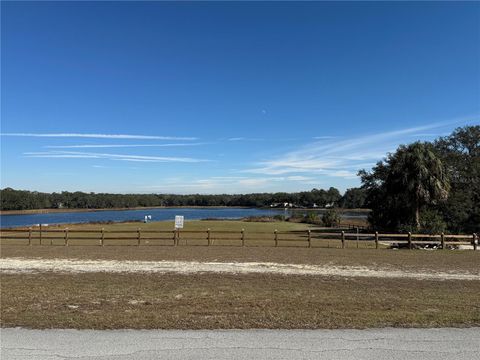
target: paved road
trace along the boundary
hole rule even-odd
[[[388,329],[354,330],[224,330],[217,331],[133,330],[97,331],[89,330],[47,330],[1,329],[1,360],[24,359],[54,360],[73,358],[77,360],[92,359],[266,359],[350,359],[361,360],[390,359],[388,360],[405,359],[439,360],[443,359],[462,360],[480,360],[480,328],[468,329]]]

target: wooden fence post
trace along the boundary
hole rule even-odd
[[[29,246],[33,245],[32,244],[32,229],[33,228],[29,227],[29,236],[28,240],[29,242]]]
[[[275,228],[274,233],[275,248],[276,247],[278,247],[278,232]]]
[[[477,250],[478,240],[477,234],[475,232],[472,237],[472,240],[473,250]]]
[[[375,248],[378,249],[379,247],[379,238],[378,231],[375,231]]]
[[[209,246],[211,246],[211,237],[210,230],[208,227],[207,232],[208,247]]]
[[[308,247],[311,248],[311,230],[308,230]]]
[[[140,246],[141,240],[141,229],[139,228],[137,228],[137,246]]]
[[[103,248],[104,244],[104,237],[105,231],[104,233],[104,228],[102,228],[101,231],[101,245]]]
[[[412,249],[412,233],[410,232],[408,232],[408,248],[411,249]]]
[[[345,247],[345,231],[343,231],[342,230],[341,235],[342,249],[346,248]]]
[[[245,245],[245,231],[243,228],[241,231],[241,235],[242,247],[246,246]]]
[[[443,250],[446,250],[445,239],[445,235],[443,231],[441,234],[441,245]]]
[[[68,246],[68,228],[65,228],[64,231],[65,231],[64,240],[64,245],[67,246]]]
[[[177,229],[173,230],[173,246],[177,246],[176,239],[176,230]]]

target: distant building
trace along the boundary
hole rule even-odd
[[[299,206],[293,203],[283,202],[285,203],[274,203],[269,206],[272,208],[290,208],[299,207]]]

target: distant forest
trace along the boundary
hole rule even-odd
[[[45,193],[33,191],[15,190],[11,188],[0,189],[1,210],[18,210],[64,208],[71,209],[131,208],[138,207],[173,206],[234,206],[257,207],[269,207],[273,204],[282,204],[286,202],[298,207],[311,207],[315,206],[322,207],[329,205],[346,208],[362,208],[365,200],[365,191],[358,188],[348,189],[342,197],[338,189],[332,187],[328,190],[316,189],[309,191],[293,193],[260,193],[233,195],[224,194],[218,195],[205,195],[199,194],[185,195],[163,194],[119,194],[75,192]]]

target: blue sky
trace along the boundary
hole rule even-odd
[[[280,3],[50,2],[1,2],[1,187],[42,191],[72,190],[125,193],[230,193],[295,191],[334,186],[341,190],[360,185],[356,171],[369,168],[400,144],[431,139],[450,133],[456,127],[480,123],[480,4],[447,2],[349,3]]]

